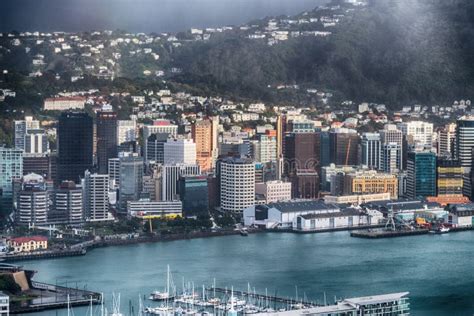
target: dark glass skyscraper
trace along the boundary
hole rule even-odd
[[[78,183],[84,175],[84,171],[93,167],[93,120],[87,113],[81,112],[68,112],[62,113],[59,119],[57,135],[58,139],[58,176],[57,182],[61,182],[65,180],[70,180]]]
[[[407,179],[407,196],[414,199],[423,197],[436,196],[437,183],[436,170],[437,162],[436,155],[431,152],[408,152],[407,169],[408,176]]]
[[[206,176],[190,176],[186,177],[181,177],[179,181],[179,192],[180,198],[183,203],[183,212],[185,216],[190,216],[207,215],[209,210],[208,187],[208,180]]]
[[[348,129],[342,128],[334,129],[329,132],[329,138],[330,162],[339,165],[358,165],[358,149],[359,137],[356,131]]]
[[[98,172],[105,175],[108,171],[108,159],[112,158],[116,158],[118,154],[117,137],[117,113],[110,111],[101,111],[97,113],[97,158]]]

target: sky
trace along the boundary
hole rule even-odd
[[[285,14],[289,15],[312,9],[329,0],[0,0],[0,32],[17,31],[41,31],[45,32],[58,31],[73,32],[99,30],[113,30],[120,29],[132,32],[175,32],[184,30],[194,27],[211,27],[227,25],[238,25],[254,19]]]

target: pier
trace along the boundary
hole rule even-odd
[[[357,231],[351,232],[350,236],[353,237],[370,239],[389,238],[409,236],[420,235],[428,234],[430,230],[426,229],[417,229],[413,230],[393,230],[395,231],[389,230],[369,230]]]
[[[308,307],[313,307],[322,306],[313,302],[309,302],[302,300],[297,299],[285,298],[269,295],[267,295],[243,291],[233,290],[233,294],[238,297],[250,297],[261,300],[266,300],[283,304],[300,304],[304,305]],[[214,292],[223,294],[227,295],[231,295],[232,290],[227,288],[218,288],[210,287],[205,290],[208,292]]]
[[[45,259],[62,257],[77,256],[81,256],[86,254],[87,250],[84,248],[74,248],[76,249],[52,250],[38,251],[26,253],[8,254],[0,256],[0,261],[7,262],[11,262],[25,260]]]

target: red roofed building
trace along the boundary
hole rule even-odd
[[[60,111],[72,109],[84,109],[84,107],[86,99],[87,98],[79,96],[75,96],[73,97],[64,97],[48,98],[44,100],[44,110],[53,110]]]
[[[14,249],[15,252],[30,252],[38,250],[46,250],[48,247],[48,238],[43,236],[29,236],[27,237],[22,237],[12,238],[8,240],[8,246]]]

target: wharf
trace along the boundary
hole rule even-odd
[[[288,299],[280,297],[269,295],[265,295],[261,294],[242,291],[233,290],[233,295],[240,297],[250,297],[261,300],[267,300],[273,302],[281,303],[286,304],[302,304],[306,306],[311,307],[322,306],[311,302],[307,302],[302,300],[298,300],[289,298]],[[224,293],[222,294],[231,295],[232,290],[227,288],[217,288],[211,287],[206,289],[206,291],[211,292]]]
[[[426,229],[404,230],[400,230],[392,231],[384,230],[378,229],[380,230],[367,230],[357,231],[351,232],[350,236],[353,237],[370,239],[389,238],[409,236],[420,235],[428,234],[430,230]]]
[[[86,254],[87,250],[84,248],[77,248],[75,249],[53,250],[37,251],[29,253],[7,254],[0,257],[0,261],[7,262],[11,262],[24,260],[45,259],[62,257],[75,256],[81,256]]]
[[[73,288],[32,281],[31,282],[31,288],[25,292],[32,297],[32,299],[20,302],[11,302],[11,314],[19,314],[57,309],[62,308],[66,308],[68,305],[72,307],[81,306],[87,306],[92,304],[96,305],[101,303],[101,294],[83,289]]]

